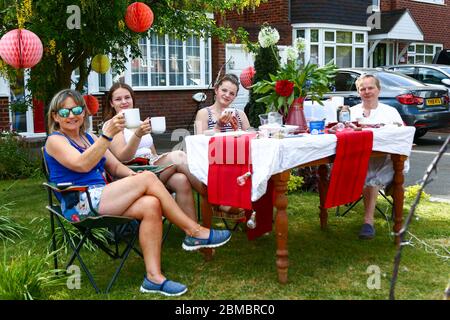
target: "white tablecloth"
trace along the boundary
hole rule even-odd
[[[276,174],[297,166],[335,154],[337,137],[333,134],[315,135],[308,134],[297,138],[273,139],[266,138],[262,139],[253,139],[251,143],[251,157],[253,165],[251,201],[256,201],[265,193],[268,181],[272,175]],[[415,129],[414,127],[382,127],[384,128],[372,129],[374,133],[373,150],[378,151],[409,156],[411,151]],[[189,136],[185,138],[189,169],[194,176],[207,185],[208,170],[209,166],[208,159],[208,146],[211,136],[198,135],[194,136]]]

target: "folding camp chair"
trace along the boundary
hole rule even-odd
[[[393,214],[393,202],[388,198],[388,194],[381,190],[378,191],[379,195],[380,195],[388,202],[391,207],[391,217],[386,216],[386,214],[380,209],[378,205],[374,208],[387,220],[392,220]],[[358,204],[363,198],[362,194],[359,199],[351,203],[345,205],[347,206],[347,207],[343,213],[340,213],[340,206],[336,207],[336,216],[344,217],[342,216],[344,216]]]
[[[53,251],[57,250],[55,230],[55,220],[62,231],[69,244],[73,252],[66,266],[66,269],[77,259],[97,293],[101,292],[93,277],[92,273],[86,265],[81,255],[81,251],[88,238],[109,256],[114,259],[119,259],[119,264],[107,286],[105,293],[108,293],[116,280],[131,250],[135,251],[139,255],[143,257],[141,252],[134,247],[138,236],[138,221],[131,218],[122,216],[102,215],[90,216],[78,222],[73,222],[66,219],[62,213],[61,207],[58,200],[54,201],[54,194],[66,192],[86,192],[91,212],[97,213],[92,207],[89,193],[86,186],[59,186],[49,182],[49,172],[44,155],[44,150],[42,147],[41,151],[43,162],[43,167],[47,180],[43,185],[48,189],[48,204],[46,207],[50,214],[50,219]],[[110,230],[117,230],[124,227],[128,227],[133,231],[129,237],[123,237],[120,232],[113,232],[114,236],[111,245],[115,248],[112,249],[104,243],[93,236],[93,229],[106,228]],[[68,231],[66,225],[71,225],[77,229],[80,235],[80,239],[77,244],[75,240]],[[58,269],[58,259],[55,253],[54,258],[55,269]],[[125,244],[125,248],[120,250],[119,245],[122,240]]]

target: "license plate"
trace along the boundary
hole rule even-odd
[[[441,98],[428,98],[430,99],[426,99],[426,104],[429,106],[441,105],[442,103],[442,102]]]

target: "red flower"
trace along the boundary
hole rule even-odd
[[[291,95],[294,89],[294,83],[288,80],[277,80],[275,86],[275,91],[279,96],[288,97]]]

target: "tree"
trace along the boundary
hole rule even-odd
[[[256,50],[255,60],[254,65],[256,72],[253,79],[253,84],[263,80],[270,80],[269,74],[275,74],[279,68],[279,59],[274,55],[277,54],[278,56],[278,49],[276,46],[272,46],[264,48],[259,45]],[[258,115],[266,113],[266,105],[263,103],[259,103],[255,101],[264,96],[264,94],[259,94],[255,93],[251,88],[249,101],[246,107],[246,112],[248,116],[251,127],[259,128],[260,122]]]
[[[61,89],[70,87],[72,71],[78,69],[80,75],[75,89],[81,91],[91,69],[90,60],[97,54],[112,54],[111,66],[117,72],[123,71],[128,57],[125,49],[130,47],[130,54],[132,58],[141,56],[137,41],[147,33],[134,33],[125,26],[124,17],[127,6],[135,1],[122,0],[4,0],[0,2],[0,36],[20,26],[33,32],[39,36],[44,46],[44,54],[42,59],[30,72],[30,78],[27,85],[34,97],[43,101],[47,105],[52,96]],[[224,14],[228,11],[241,11],[246,8],[256,6],[268,0],[149,0],[144,2],[151,7],[155,17],[152,30],[160,34],[173,34],[182,39],[190,35],[205,37],[218,37],[221,41],[239,39],[245,42],[247,38],[247,32],[242,29],[233,30],[226,25],[218,26],[215,21],[207,16],[207,12]],[[1,74],[9,78],[14,77],[16,71],[2,63],[0,67]]]

